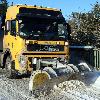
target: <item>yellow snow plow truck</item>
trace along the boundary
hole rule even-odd
[[[60,10],[45,7],[39,6],[15,5],[17,6],[12,6],[8,7],[6,14],[5,21],[5,25],[3,26],[4,30],[3,41],[3,52],[1,58],[1,66],[6,69],[6,76],[9,77],[14,77],[18,75],[29,74],[31,75],[30,80],[29,87],[30,91],[35,89],[46,82],[50,79],[69,73],[69,71],[72,72],[71,68],[68,69],[69,66],[67,65],[69,58],[69,48],[68,37],[70,33],[70,29],[68,23],[66,23],[65,19],[62,14]]]

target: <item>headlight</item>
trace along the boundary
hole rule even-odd
[[[29,41],[26,41],[26,44],[29,44]]]
[[[21,66],[21,67],[25,67],[27,62],[27,60],[25,56],[24,55],[20,55],[22,56],[19,56],[19,62]]]
[[[70,44],[67,42],[65,42],[65,45],[68,46]]]

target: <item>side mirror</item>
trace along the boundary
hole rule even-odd
[[[66,23],[68,34],[68,40],[70,40],[71,36],[71,26],[67,23]]]

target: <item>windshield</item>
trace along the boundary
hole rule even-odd
[[[66,26],[62,24],[65,22],[61,19],[56,19],[55,21],[55,19],[39,18],[21,18],[19,21],[19,29],[20,33],[19,31],[21,37],[28,39],[41,40],[63,40],[67,39],[67,35]]]

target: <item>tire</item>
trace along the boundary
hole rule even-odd
[[[91,69],[87,63],[83,62],[84,63],[79,63],[77,66],[77,67],[80,71],[81,72],[87,72],[91,71]]]
[[[79,69],[77,68],[78,67],[72,64],[68,64],[68,66],[69,66],[73,69],[75,73],[79,73]]]
[[[57,77],[57,72],[56,74],[55,70],[50,67],[45,67],[43,70],[47,72],[50,76],[52,78]]]
[[[66,68],[59,68],[54,70],[56,71],[56,72],[58,76],[67,75],[72,72]]]
[[[46,71],[41,70],[43,71],[39,70],[36,70],[35,72],[34,70],[30,77],[29,86],[29,91],[32,92],[37,89],[38,89],[38,87],[42,85],[47,81],[52,78],[50,76]]]
[[[15,78],[16,77],[16,73],[15,72],[12,68],[12,64],[11,57],[9,56],[7,56],[5,64],[5,69],[6,71],[5,76],[8,78]]]

